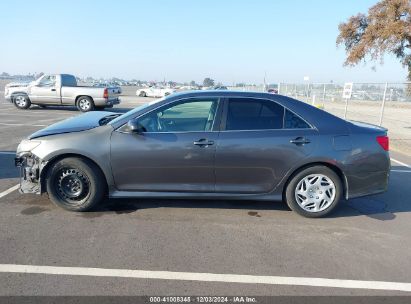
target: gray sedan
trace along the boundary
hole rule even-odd
[[[318,217],[326,215],[336,207],[341,198],[348,199],[382,192],[387,189],[390,167],[387,130],[373,125],[343,120],[315,107],[285,96],[262,93],[219,91],[198,91],[172,95],[159,101],[141,106],[121,115],[108,112],[91,112],[68,119],[36,132],[21,142],[17,150],[16,165],[21,167],[21,193],[47,193],[52,202],[66,209],[74,211],[85,211],[102,202],[105,196],[112,198],[136,197],[167,198],[234,199],[285,201],[291,209],[306,217]]]

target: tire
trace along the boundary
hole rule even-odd
[[[79,111],[84,112],[86,112],[93,111],[95,107],[93,100],[93,99],[87,96],[80,96],[77,100],[76,105]]]
[[[141,97],[147,97],[147,96],[146,92],[142,91],[139,93],[140,98]]]
[[[80,212],[89,210],[98,204],[102,202],[105,196],[107,187],[104,175],[100,169],[92,162],[85,159],[74,157],[70,157],[61,160],[52,165],[49,169],[46,175],[46,182],[47,190],[50,200],[57,206],[67,210]]]
[[[328,214],[334,210],[338,204],[341,198],[343,190],[341,179],[334,171],[324,166],[313,166],[303,169],[295,174],[287,185],[285,193],[286,202],[290,209],[305,217],[312,218],[322,217]]]
[[[31,102],[27,95],[23,94],[18,94],[13,97],[13,102],[15,106],[19,109],[27,109],[31,106]]]

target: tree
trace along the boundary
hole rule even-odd
[[[204,79],[203,84],[204,87],[210,87],[214,86],[214,80],[210,78],[208,78],[208,77]]]
[[[196,82],[193,80],[188,84],[193,87],[197,86]]]
[[[349,18],[348,21],[339,25],[339,35],[337,38],[337,46],[344,45],[347,53],[345,65],[353,66],[369,57],[372,61],[380,60],[382,64],[384,54],[389,53],[395,55],[408,70],[408,80],[411,81],[411,0],[382,0],[370,8],[367,15],[361,13]]]

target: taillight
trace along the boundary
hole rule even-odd
[[[377,141],[384,150],[387,151],[389,150],[389,137],[387,136],[377,136],[376,139]]]
[[[108,90],[106,87],[104,90],[103,98],[108,99]]]

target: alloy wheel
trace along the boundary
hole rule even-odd
[[[79,102],[79,106],[82,111],[86,111],[90,109],[91,105],[91,102],[87,99],[80,99]]]
[[[20,95],[16,97],[15,98],[15,102],[17,106],[21,107],[25,107],[27,103],[26,98],[24,96]]]

